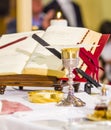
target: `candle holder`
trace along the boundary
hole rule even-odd
[[[67,97],[60,102],[59,101],[58,106],[74,106],[78,107],[86,105],[85,104],[85,102],[84,102],[80,99],[74,96],[74,90],[73,83],[74,85],[74,80],[73,80],[75,76],[73,73],[73,69],[76,68],[79,62],[79,48],[64,48],[63,50],[62,48],[62,53],[61,55],[64,68],[66,69],[68,73],[66,75],[68,79],[68,81],[67,81],[69,89],[68,88],[68,93]]]

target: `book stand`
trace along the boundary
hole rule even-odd
[[[34,86],[45,87],[45,86],[48,87],[55,87],[53,86],[59,84],[59,79],[58,79],[55,77],[49,76],[45,76],[30,74],[16,74],[14,75],[1,75],[0,78],[0,94],[4,94],[5,90],[6,87],[9,86],[18,86],[20,90],[24,89],[22,88],[26,86],[29,87],[33,86],[34,88]]]

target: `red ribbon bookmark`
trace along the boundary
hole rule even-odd
[[[28,37],[24,36],[26,37],[23,37],[14,41],[11,42],[4,45],[0,46],[0,49],[2,49],[9,46],[19,42],[24,40]]]

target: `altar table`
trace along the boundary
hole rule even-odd
[[[92,95],[90,95],[84,92],[84,83],[81,83],[80,85],[79,92],[74,94],[81,99],[86,102],[86,106],[82,107],[65,107],[57,106],[57,103],[46,103],[42,104],[38,103],[32,103],[28,101],[28,94],[27,96],[28,91],[34,90],[37,89],[52,89],[54,88],[46,87],[25,87],[24,90],[20,90],[16,87],[15,86],[11,87],[7,87],[5,92],[4,95],[0,95],[0,100],[5,99],[12,101],[20,102],[21,103],[32,108],[32,111],[20,112],[16,112],[13,114],[4,115],[0,115],[0,130],[46,130],[92,130],[92,129],[99,130],[97,129],[105,130],[109,130],[111,127],[111,121],[98,121],[100,122],[91,121],[87,120],[87,114],[92,113],[96,104],[99,100],[99,94],[100,90],[96,88],[92,88]],[[109,88],[111,87],[109,86],[108,86]]]

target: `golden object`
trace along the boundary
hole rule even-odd
[[[107,120],[111,120],[111,110],[108,110],[106,113]]]
[[[95,108],[93,113],[88,115],[87,116],[86,118],[90,120],[97,121],[110,120],[111,120],[111,110],[107,108],[110,107],[104,104],[100,104],[102,105],[97,105]]]
[[[111,122],[111,111],[107,111],[106,113],[106,117],[103,118],[103,117],[95,115],[96,114],[88,114],[86,118],[87,119],[94,121],[106,121],[110,120]]]
[[[94,111],[94,115],[98,117],[105,118],[106,118],[106,113],[108,108],[106,104],[104,103],[99,103],[101,104],[97,104]]]
[[[100,111],[96,110],[95,109],[93,116],[100,118],[105,118],[106,116],[106,111],[104,110],[98,110]]]
[[[105,86],[105,84],[104,84],[101,90],[102,95],[105,96],[106,96],[107,92],[107,90]]]
[[[106,114],[107,118],[107,119],[111,120],[111,101],[109,101],[108,105],[108,109]]]
[[[107,119],[99,117],[98,117],[93,114],[88,114],[86,118],[86,119],[94,121],[105,121]]]
[[[63,97],[63,93],[61,91],[49,90],[35,90],[37,91],[32,91],[28,92],[28,100],[33,103],[42,103],[55,102],[59,102]]]
[[[68,85],[68,93],[67,97],[57,104],[59,106],[70,106],[81,107],[86,105],[86,103],[80,99],[75,96],[74,95],[74,87],[73,85],[75,84],[74,80],[73,80],[75,76],[73,72],[73,71],[77,66],[79,62],[79,48],[65,48],[60,51],[62,51],[62,55],[61,55],[62,57],[63,65],[67,71],[68,73],[66,74],[68,79],[67,83]]]
[[[39,27],[35,25],[32,26],[32,31],[35,31],[39,29]]]
[[[66,48],[62,49],[62,58],[65,59],[71,59],[79,57],[78,56],[79,48]]]

